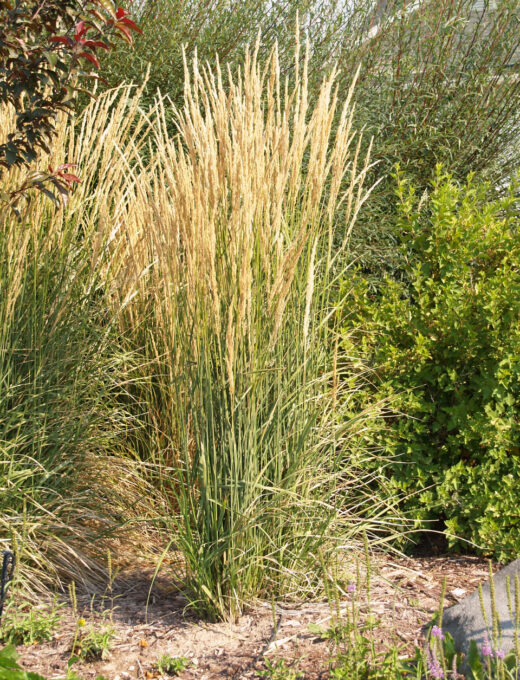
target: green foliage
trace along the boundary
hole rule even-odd
[[[377,162],[370,178],[380,182],[361,212],[359,222],[353,234],[354,258],[377,280],[384,272],[397,276],[399,268],[395,223],[398,218],[393,198],[394,188],[390,174],[398,163],[420,193],[427,189],[433,177],[436,163],[442,163],[458,181],[464,181],[471,171],[479,178],[491,181],[495,187],[504,185],[518,166],[518,130],[520,122],[520,91],[516,84],[520,60],[520,34],[518,30],[518,3],[514,0],[500,0],[483,4],[485,8],[477,12],[475,0],[455,0],[451,1],[421,0],[412,3],[404,0],[388,0],[378,19],[374,18],[374,2],[362,0],[353,4],[356,9],[346,13],[345,24],[334,53],[342,67],[343,90],[351,73],[362,64],[355,95],[359,122],[364,125],[367,133],[366,143],[374,136],[373,160]]]
[[[517,86],[520,38],[516,0],[501,0],[486,4],[486,10],[475,11],[475,0],[418,0],[413,3],[397,0],[382,3],[371,0],[337,3],[321,0],[256,1],[202,0],[148,0],[142,3],[139,18],[144,33],[136,38],[133,52],[123,45],[107,57],[106,76],[112,86],[126,80],[141,83],[149,66],[150,71],[145,98],[149,104],[158,88],[182,108],[184,87],[182,45],[186,45],[188,56],[197,48],[200,61],[215,67],[218,56],[225,81],[228,67],[233,71],[240,67],[245,45],[254,43],[260,30],[262,37],[259,47],[262,59],[277,39],[283,73],[292,75],[297,11],[303,39],[308,39],[313,53],[309,69],[310,98],[315,98],[322,77],[337,60],[341,68],[338,75],[339,97],[344,99],[356,70],[360,68],[356,91],[356,119],[365,129],[364,148],[374,136],[372,180],[381,180],[362,210],[353,237],[356,260],[377,277],[398,267],[395,257],[393,186],[388,174],[398,162],[420,191],[428,187],[436,162],[443,162],[460,182],[471,171],[501,187],[516,166],[520,117],[520,90]]]
[[[157,668],[159,673],[162,674],[178,675],[187,668],[190,664],[189,658],[183,656],[179,657],[174,657],[169,654],[164,654],[157,660]]]
[[[414,659],[404,657],[401,647],[394,645],[382,650],[379,643],[381,621],[372,613],[370,593],[371,569],[368,545],[365,540],[366,553],[365,558],[366,577],[362,580],[358,566],[355,587],[346,588],[350,598],[345,602],[340,599],[339,580],[334,576],[328,581],[327,594],[331,611],[330,621],[327,626],[312,624],[308,625],[308,630],[329,643],[329,680],[401,680],[415,678],[419,680],[424,669],[422,654],[418,650]]]
[[[0,650],[0,680],[45,680],[42,675],[32,672],[23,670],[17,663],[18,656],[14,645],[9,645]],[[72,672],[69,667],[64,680],[80,680],[79,676]],[[105,676],[99,675],[95,680],[108,680]]]
[[[102,49],[109,51],[112,47],[109,38],[120,37],[131,44],[133,31],[141,31],[121,7],[116,10],[112,0],[32,0],[28,2],[0,0],[0,105],[9,118],[9,108],[15,112],[14,123],[4,129],[0,139],[0,171],[33,163],[42,152],[50,153],[50,140],[57,135],[59,114],[69,114],[74,110],[77,91],[89,92],[78,87],[78,83],[88,78],[100,78],[91,67],[101,68],[95,51]],[[75,163],[63,163],[54,168],[49,164],[46,169],[33,171],[13,190],[7,191],[4,184],[0,193],[0,201],[6,204],[20,217],[18,205],[31,188],[40,191],[56,203],[61,199],[66,201],[70,190],[80,179],[70,171]]]
[[[366,645],[361,640],[347,653],[341,653],[335,657],[329,676],[329,680],[401,680],[417,678],[417,680],[424,677],[422,672],[423,666],[419,655],[415,660],[415,664],[399,657],[398,649],[394,648],[380,657],[374,664],[370,664],[370,659]]]
[[[265,680],[298,680],[304,677],[304,673],[287,665],[284,659],[278,659],[274,661],[264,658],[265,669],[256,671],[256,675],[260,678],[265,678]]]
[[[34,644],[52,640],[54,634],[60,621],[59,609],[56,605],[35,607],[31,605],[23,607],[16,607],[12,605],[7,609],[0,626],[0,642],[16,645]]]
[[[76,635],[74,644],[72,660],[81,660],[89,662],[100,660],[106,660],[109,656],[112,648],[115,635],[115,630],[111,627],[104,627],[98,630],[93,624],[84,629],[82,628],[80,633]]]
[[[17,654],[14,646],[10,645],[0,650],[0,680],[44,680],[44,678],[36,673],[24,671],[16,662],[17,658]]]
[[[348,356],[354,356],[372,371],[350,406],[354,411],[369,400],[385,401],[387,405],[377,427],[367,436],[369,444],[390,452],[394,460],[385,470],[396,490],[410,495],[405,505],[417,520],[442,519],[453,546],[458,535],[479,545],[482,550],[502,560],[517,555],[520,548],[518,507],[520,502],[519,412],[520,400],[520,286],[517,199],[509,198],[498,201],[487,200],[487,188],[471,179],[461,187],[439,168],[429,196],[419,200],[414,189],[398,177],[398,228],[400,280],[387,276],[375,289],[360,271],[344,283],[349,294],[344,310],[343,349]]]
[[[238,65],[242,60],[247,45],[255,43],[259,31],[262,31],[262,57],[266,56],[275,40],[279,40],[281,51],[287,50],[290,64],[292,51],[297,11],[303,12],[313,4],[312,0],[294,0],[284,3],[267,0],[240,0],[240,2],[224,0],[197,0],[187,3],[182,0],[144,0],[138,13],[138,20],[143,31],[141,36],[136,36],[133,51],[123,45],[108,56],[105,77],[112,87],[124,82],[142,83],[149,68],[144,100],[151,103],[158,89],[171,98],[174,104],[183,108],[184,79],[183,48],[190,58],[196,49],[201,62],[215,66],[217,57],[220,62]],[[125,6],[132,7],[128,1]]]

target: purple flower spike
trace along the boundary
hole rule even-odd
[[[484,657],[487,657],[492,656],[493,653],[487,634],[485,634],[484,642],[482,645],[481,652]]]
[[[356,587],[354,583],[349,583],[346,589],[348,593],[355,593],[356,591]]]
[[[496,658],[503,659],[505,658],[505,653],[504,651],[499,649],[500,650],[496,650],[495,654]]]
[[[432,636],[437,638],[440,640],[444,640],[445,637],[440,627],[436,625],[434,625],[431,630],[431,634]]]
[[[438,680],[442,680],[444,678],[444,674],[441,666],[434,652],[428,649],[427,661],[427,665],[430,676]]]

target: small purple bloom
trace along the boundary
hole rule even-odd
[[[444,640],[445,637],[440,627],[436,625],[434,625],[431,630],[431,634],[432,636],[437,638],[440,640]]]
[[[427,665],[430,676],[438,680],[442,680],[444,678],[444,674],[441,666],[436,656],[434,651],[428,649],[427,661]]]
[[[496,658],[503,659],[505,658],[505,653],[504,651],[499,649],[500,650],[496,650],[495,654]]]
[[[353,583],[349,583],[346,589],[348,593],[355,593],[356,591],[356,585]]]
[[[492,656],[493,653],[487,634],[485,634],[484,642],[482,645],[481,652],[484,657],[487,657]]]

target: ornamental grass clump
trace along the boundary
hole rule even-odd
[[[191,72],[186,68],[185,108],[175,112],[180,137],[170,140],[166,130],[166,100],[158,100],[157,149],[150,181],[139,187],[139,209],[128,211],[129,229],[140,245],[139,272],[154,262],[145,283],[147,294],[136,301],[139,319],[146,319],[146,352],[156,372],[150,385],[155,431],[159,443],[156,455],[162,483],[172,500],[172,542],[184,554],[185,585],[192,604],[215,616],[235,616],[250,597],[279,593],[295,596],[316,589],[315,560],[338,516],[335,505],[341,489],[353,484],[348,472],[338,473],[344,435],[332,418],[332,403],[338,398],[327,351],[331,336],[328,322],[333,312],[330,288],[338,258],[332,253],[332,226],[338,203],[345,203],[348,231],[365,196],[364,181],[369,159],[359,157],[359,139],[353,132],[350,96],[342,106],[337,134],[332,140],[332,123],[338,107],[333,74],[324,82],[315,108],[308,110],[306,63],[291,92],[281,80],[276,49],[263,69],[255,52],[247,54],[242,73],[225,91],[220,70],[214,74],[194,64]],[[347,194],[339,194],[345,176],[349,177]],[[345,525],[336,535],[345,536]]]
[[[196,62],[186,70],[185,108],[170,110],[167,98],[158,98],[152,120],[155,150],[148,166],[139,168],[122,222],[126,239],[121,252],[127,267],[127,288],[119,286],[120,305],[131,298],[122,317],[124,330],[143,348],[144,375],[137,398],[146,405],[142,449],[153,460],[156,478],[171,505],[171,548],[183,555],[180,578],[193,606],[216,617],[234,617],[251,597],[310,595],[320,586],[315,566],[320,550],[325,561],[335,543],[351,546],[357,531],[379,532],[385,521],[363,523],[361,508],[374,498],[348,462],[345,443],[357,426],[334,415],[339,402],[337,369],[333,360],[335,307],[331,295],[345,243],[333,249],[335,221],[340,205],[345,219],[341,232],[347,235],[368,192],[364,185],[370,159],[360,154],[360,138],[353,129],[352,88],[345,102],[337,101],[334,70],[323,83],[315,106],[309,107],[306,58],[292,88],[281,78],[276,47],[264,67],[259,62],[257,49],[247,53],[241,73],[224,88],[221,68],[213,73]],[[169,137],[167,120],[175,118],[179,136]],[[375,502],[370,511],[376,516],[382,508]]]
[[[348,400],[341,393],[339,375],[350,369],[337,358],[335,286],[343,271],[346,239],[369,191],[364,184],[370,165],[353,126],[352,87],[344,102],[337,97],[335,70],[324,80],[315,104],[309,105],[307,57],[296,56],[297,71],[292,86],[281,77],[276,47],[262,66],[257,49],[247,52],[241,72],[224,80],[221,68],[186,67],[185,106],[180,110],[159,94],[152,109],[142,109],[142,91],[129,86],[105,93],[87,107],[78,121],[64,123],[48,160],[53,166],[72,162],[81,181],[59,209],[37,196],[29,208],[35,211],[28,242],[45,243],[46,228],[53,237],[46,247],[50,258],[59,256],[66,269],[48,266],[61,283],[51,289],[61,296],[54,306],[44,300],[37,309],[53,311],[64,326],[63,345],[45,341],[61,362],[75,359],[66,376],[82,376],[93,402],[77,386],[60,412],[78,426],[58,450],[74,474],[56,477],[65,484],[61,498],[68,504],[75,479],[91,484],[83,461],[118,461],[98,478],[103,489],[112,489],[120,519],[153,514],[159,526],[168,527],[171,562],[178,556],[178,581],[195,609],[215,617],[235,617],[250,599],[282,595],[295,598],[313,595],[321,588],[316,562],[326,563],[335,547],[352,548],[362,533],[387,540],[387,504],[377,501],[377,476],[365,478],[349,457],[351,441],[364,428],[365,414],[344,418],[338,412]],[[111,499],[90,494],[97,510],[112,510]],[[77,409],[92,417],[92,430],[73,419]],[[79,333],[81,352],[65,340],[73,330]],[[104,528],[101,520],[92,512],[93,524]],[[71,323],[77,310],[82,324]],[[178,132],[171,137],[171,120]],[[68,542],[50,540],[54,547]]]
[[[2,175],[4,193],[21,186],[29,172],[75,159],[81,161],[82,182],[65,205],[57,206],[42,194],[32,194],[30,202],[19,201],[19,219],[5,205],[0,214],[0,549],[10,547],[17,553],[18,571],[15,584],[31,594],[53,589],[69,579],[92,590],[104,582],[103,558],[111,535],[131,507],[134,514],[146,489],[149,503],[151,494],[129,457],[121,455],[121,432],[132,427],[132,417],[118,399],[124,391],[125,366],[128,360],[115,343],[115,315],[108,309],[103,291],[117,262],[107,247],[100,212],[110,210],[109,185],[118,180],[112,157],[102,155],[103,142],[96,145],[88,113],[75,141],[72,125],[63,118],[50,156],[42,156],[34,169],[11,168]],[[103,101],[98,123],[115,146],[120,140],[113,132],[116,127],[125,135],[125,126],[109,118],[106,108],[118,98],[113,93]],[[6,105],[0,109],[0,141],[12,132],[15,111]],[[113,114],[128,110],[121,96],[119,108],[112,106]],[[86,148],[96,161],[90,166],[84,161]]]

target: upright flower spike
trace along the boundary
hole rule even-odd
[[[434,625],[431,630],[431,635],[436,638],[440,640],[444,640],[445,637],[440,627],[436,625]]]
[[[487,634],[487,632],[484,637],[484,641],[481,648],[481,652],[482,656],[487,657],[489,657],[493,655],[493,651]]]
[[[427,656],[427,665],[428,671],[431,677],[437,680],[442,680],[444,677],[444,673],[440,663],[436,655],[434,650],[428,649]]]

